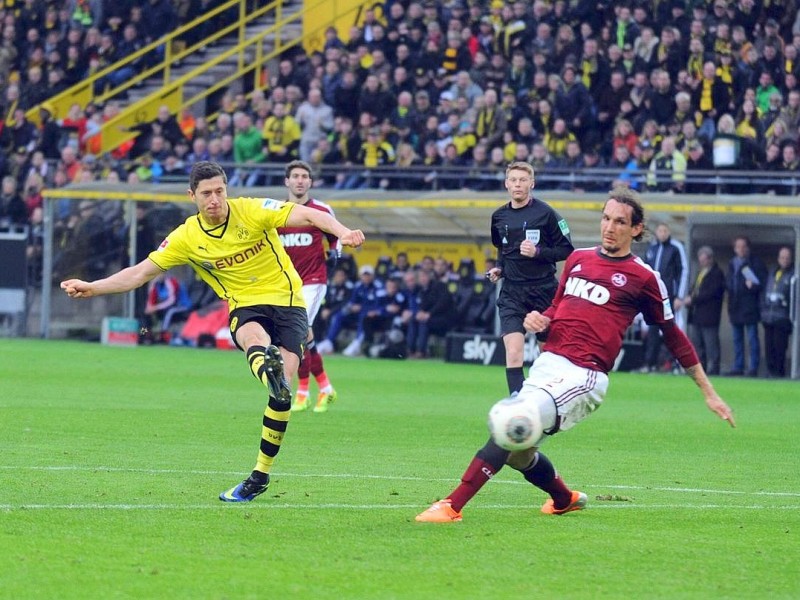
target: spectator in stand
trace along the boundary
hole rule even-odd
[[[554,110],[557,117],[563,119],[570,132],[580,136],[588,132],[592,121],[591,117],[594,109],[594,102],[585,85],[577,77],[578,73],[575,65],[567,64],[562,70],[561,77],[564,84],[557,89],[554,105]]]
[[[422,174],[422,160],[414,149],[413,145],[402,141],[397,148],[397,155],[395,165],[399,176],[390,180],[390,188],[398,190],[417,190],[422,188],[422,181],[419,179]]]
[[[363,265],[359,270],[359,282],[355,286],[348,302],[331,317],[329,327],[325,337],[318,345],[319,354],[331,354],[336,347],[337,339],[343,328],[351,328],[356,330],[356,335],[342,352],[346,356],[352,357],[360,355],[365,339],[364,322],[367,317],[373,317],[379,314],[385,293],[383,284],[375,278],[374,268],[370,265]]]
[[[374,175],[374,170],[394,163],[396,157],[394,149],[389,142],[385,140],[379,128],[373,127],[368,130],[366,139],[362,144],[355,161],[367,169],[358,180],[355,185],[361,189],[376,187],[384,189],[388,186],[388,179]]]
[[[449,91],[455,99],[462,98],[466,98],[468,106],[472,106],[477,98],[483,95],[483,91],[471,78],[469,71],[463,70],[456,73],[454,83],[450,86]]]
[[[263,145],[262,133],[253,125],[251,116],[245,112],[235,112],[233,120],[236,133],[233,140],[234,150],[234,159],[237,164],[246,166],[236,168],[233,176],[229,182],[230,187],[241,185],[250,187],[256,185],[263,175],[263,171],[256,166],[264,162],[265,156]]]
[[[453,324],[453,299],[445,284],[437,280],[433,272],[423,269],[418,271],[417,311],[413,318],[409,321],[408,328],[407,342],[410,358],[423,358],[428,356],[430,335],[443,336],[448,332]]]
[[[647,185],[650,190],[659,191],[669,191],[677,193],[684,191],[686,176],[686,157],[676,149],[674,136],[667,136],[662,139],[660,151],[655,155],[650,163],[647,178]]]
[[[186,288],[176,277],[167,273],[163,273],[155,277],[148,285],[147,292],[147,298],[143,315],[141,319],[143,333],[140,337],[140,341],[144,343],[151,343],[156,340],[162,343],[169,343],[171,337],[170,332],[170,327],[174,318],[183,313],[188,313],[191,305]],[[158,328],[158,337],[154,336],[153,327]]]
[[[316,339],[323,340],[330,325],[331,318],[342,308],[348,303],[353,291],[353,283],[348,279],[346,270],[338,266],[334,271],[328,283],[325,300],[313,325],[314,335]]]
[[[624,186],[636,190],[640,187],[636,172],[639,168],[636,160],[631,154],[625,145],[616,146],[613,159],[609,162],[608,167],[619,171],[614,180],[612,187],[617,187]]]
[[[356,74],[352,71],[344,71],[341,81],[334,91],[332,96],[334,97],[332,106],[334,115],[338,117],[346,117],[354,122],[358,117],[358,104],[361,91]]]
[[[460,31],[453,31],[447,33],[446,42],[439,59],[439,66],[444,72],[440,75],[453,79],[457,72],[468,70],[472,63],[472,57],[468,49],[463,43],[462,36]]]
[[[614,151],[621,145],[626,147],[630,156],[634,153],[638,138],[630,121],[626,119],[618,119],[614,126],[613,131],[612,147]]]
[[[487,89],[484,94],[484,105],[479,111],[476,119],[475,132],[478,143],[482,143],[490,149],[501,144],[503,136],[507,129],[507,118],[498,102],[498,92],[494,89]]]
[[[20,97],[20,107],[26,110],[33,108],[48,98],[49,96],[46,82],[43,76],[43,71],[39,65],[30,67],[27,71],[27,77],[22,87]]]
[[[758,117],[757,109],[755,103],[752,99],[745,99],[742,103],[736,118],[736,133],[743,138],[750,140],[761,147],[763,147],[764,135],[764,131],[761,123]],[[797,127],[793,128],[796,132]],[[800,94],[797,98],[800,99]]]
[[[698,131],[698,136],[710,139],[715,135],[715,124],[720,115],[730,110],[729,86],[716,75],[716,66],[714,62],[708,61],[703,64],[702,71],[702,76],[697,83],[694,92],[693,105],[699,112],[703,119]]]
[[[733,330],[734,360],[733,367],[725,374],[731,376],[746,375],[752,377],[757,377],[760,363],[760,344],[758,332],[758,324],[760,320],[760,298],[768,277],[767,269],[762,260],[751,252],[751,243],[747,236],[739,236],[734,239],[733,247],[734,255],[729,264],[726,283],[728,294],[728,310],[730,322]],[[747,346],[749,350],[749,361],[745,362],[745,335],[747,339]]]
[[[376,342],[383,345],[387,333],[393,330],[402,331],[402,315],[407,309],[409,302],[406,291],[401,288],[401,278],[388,278],[385,282],[385,288],[378,311],[366,316],[364,323],[364,337],[365,343],[369,348]],[[374,352],[370,349],[370,355]]]
[[[547,132],[544,136],[543,142],[548,154],[553,161],[560,161],[566,157],[566,152],[568,143],[577,139],[574,133],[569,130],[566,121],[562,118],[556,118],[553,123],[552,130]],[[558,166],[557,162],[554,166]]]
[[[317,88],[311,88],[308,93],[308,99],[299,106],[295,115],[296,120],[301,129],[301,136],[299,148],[299,152],[301,160],[307,160],[320,138],[325,136],[334,128],[333,111],[331,107],[323,103],[321,91]]]
[[[668,71],[664,69],[657,69],[652,72],[651,79],[654,82],[653,87],[646,96],[645,105],[648,116],[653,119],[658,126],[665,126],[674,116],[676,108],[672,83],[673,79]]]
[[[777,195],[795,195],[797,187],[796,173],[800,170],[800,159],[794,142],[787,142],[782,145],[781,153],[782,159],[780,165],[780,170],[784,172],[788,178],[791,175],[792,179],[782,185],[777,190]]]
[[[694,171],[710,171],[714,168],[712,160],[706,153],[705,148],[699,140],[693,140],[688,144],[687,149],[688,154],[687,161],[687,179],[684,190],[686,193],[699,194],[715,194],[715,186],[713,183],[696,179],[697,178],[703,179],[708,178],[708,175],[695,175]]]
[[[178,25],[176,13],[171,0],[147,0],[141,10],[142,20],[142,26],[140,30],[144,34],[146,43],[148,43],[158,40],[175,29]],[[150,58],[151,63],[157,62],[164,59],[165,51],[164,46],[159,46],[156,51],[155,55]]]
[[[653,55],[653,59],[659,68],[667,72],[671,80],[675,80],[679,71],[686,64],[682,49],[681,44],[678,40],[679,34],[674,27],[668,25],[662,28],[658,44]]]
[[[581,80],[587,90],[596,105],[599,101],[601,96],[607,89],[610,78],[610,69],[607,60],[599,50],[597,39],[589,38],[584,41],[582,55],[578,62]]]
[[[388,123],[391,129],[388,138],[391,144],[396,147],[401,143],[413,144],[416,140],[415,127],[417,120],[417,116],[414,110],[412,93],[408,91],[401,91],[397,98],[397,105],[391,112],[388,118]]]
[[[273,105],[272,115],[267,118],[263,125],[262,136],[266,150],[266,159],[270,162],[288,162],[297,158],[302,135],[300,126],[293,116],[286,114],[285,104],[278,102]],[[273,177],[266,185],[278,185],[277,177]]]
[[[28,224],[28,212],[24,201],[18,191],[17,182],[15,178],[11,176],[4,176],[0,185],[0,226],[7,227],[10,225],[16,225],[21,226]]]

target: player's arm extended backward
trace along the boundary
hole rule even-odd
[[[124,269],[105,278],[90,282],[74,279],[63,281],[60,286],[71,298],[89,298],[95,296],[127,292],[142,286],[164,271],[148,258],[135,265]]]

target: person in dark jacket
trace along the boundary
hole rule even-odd
[[[566,64],[562,71],[563,86],[556,92],[554,110],[557,117],[564,119],[569,129],[580,139],[592,122],[595,108],[593,100],[585,85],[577,77],[577,68],[571,64]]]
[[[718,375],[720,371],[720,341],[719,332],[723,302],[726,286],[724,273],[715,261],[714,252],[710,246],[702,246],[697,252],[699,268],[690,292],[682,301],[688,310],[687,320],[690,327],[690,338],[696,349],[704,369],[708,375]]]
[[[649,244],[645,256],[645,261],[651,268],[659,273],[662,281],[666,287],[678,327],[685,330],[685,318],[682,311],[683,299],[687,295],[689,270],[685,249],[682,243],[672,238],[669,226],[662,222],[656,227],[654,240]],[[651,328],[645,340],[645,364],[642,368],[643,372],[658,371],[659,357],[662,344],[661,335],[659,329]]]
[[[16,180],[11,176],[4,176],[0,188],[0,226],[17,225],[25,225],[28,221],[27,209],[24,201],[17,188]]]
[[[761,318],[764,334],[765,357],[769,376],[782,378],[786,376],[786,356],[789,338],[792,331],[792,321],[790,311],[790,292],[795,278],[792,251],[789,247],[781,247],[777,257],[777,266],[767,279],[761,312]]]
[[[438,280],[432,271],[421,269],[418,274],[417,311],[413,319],[409,322],[407,338],[408,342],[409,357],[416,358],[423,358],[427,355],[430,334],[442,336],[451,329],[455,312],[452,297],[445,284]]]
[[[728,306],[729,318],[733,329],[734,357],[733,368],[726,374],[732,376],[757,376],[760,363],[760,344],[758,330],[758,324],[760,320],[760,297],[767,279],[767,269],[760,258],[751,254],[750,240],[745,236],[740,236],[734,239],[734,255],[730,262],[727,276]],[[749,351],[749,362],[745,372],[745,334]]]

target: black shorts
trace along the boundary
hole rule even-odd
[[[497,301],[497,305],[499,312],[501,328],[501,335],[514,332],[525,333],[523,322],[526,315],[533,310],[542,312],[549,307],[557,289],[557,283],[554,279],[552,283],[548,282],[536,284],[509,284],[504,282]]]
[[[236,330],[246,323],[254,321],[260,324],[269,335],[273,345],[285,348],[302,358],[306,338],[308,334],[308,324],[306,308],[263,305],[236,308],[231,312],[229,318],[231,334],[237,347],[241,348],[236,340]]]

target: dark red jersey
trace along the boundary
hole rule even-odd
[[[658,274],[635,255],[618,258],[606,256],[596,247],[576,250],[566,260],[557,292],[552,304],[543,314],[552,319],[543,349],[566,357],[576,365],[605,372],[611,370],[622,346],[624,333],[640,311],[648,324],[658,325],[673,322],[673,314],[666,289]]]
[[[282,227],[277,230],[282,243],[301,279],[304,285],[327,283],[326,251],[323,240],[327,238],[330,249],[338,250],[339,241],[334,235],[328,234],[313,226],[306,227]],[[334,216],[333,211],[330,206],[318,200],[311,199],[302,206],[322,211]]]

